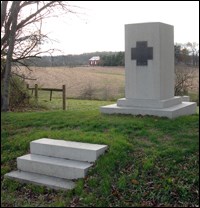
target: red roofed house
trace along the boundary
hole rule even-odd
[[[98,65],[100,61],[100,57],[99,56],[95,56],[89,59],[89,65],[94,66]]]

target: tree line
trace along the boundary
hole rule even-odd
[[[94,56],[100,56],[100,60],[101,60],[99,64],[101,66],[124,66],[124,52],[93,52],[91,53],[86,53],[78,55],[65,55],[51,56],[31,57],[28,58],[23,60],[23,65],[31,66],[46,67],[65,66],[73,67],[75,66],[88,65],[89,63],[89,59]]]
[[[78,55],[67,55],[53,56],[31,57],[28,58],[23,60],[23,64],[25,65],[32,66],[45,67],[66,66],[72,67],[76,66],[87,65],[89,64],[89,59],[94,56],[100,56],[100,61],[98,65],[101,66],[124,66],[125,64],[125,55],[124,51],[119,51],[121,52],[98,52],[86,53]],[[199,53],[198,44],[196,43],[191,43],[189,42],[185,44],[177,44],[177,42],[174,46],[174,56],[175,64],[183,64],[193,66],[199,66]]]
[[[191,43],[192,42],[189,42],[185,44],[179,44],[177,42],[174,46],[174,52],[175,60],[175,64],[183,64],[193,66],[199,66],[199,44],[195,42]]]

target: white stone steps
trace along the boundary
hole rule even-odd
[[[60,178],[43,175],[35,173],[20,171],[13,171],[4,175],[6,177],[17,180],[21,182],[28,183],[32,183],[38,185],[42,185],[48,187],[48,188],[59,189],[67,190],[72,189],[75,187],[75,183],[69,180]]]
[[[50,139],[46,138],[44,138],[37,140],[30,142],[30,150],[31,154],[28,154],[17,158],[17,165],[18,171],[13,171],[5,175],[5,177],[18,180],[24,182],[47,186],[47,187],[57,189],[63,189],[65,190],[74,188],[75,184],[72,179],[84,178],[86,175],[88,170],[93,164],[100,155],[104,153],[107,148],[107,145],[92,144],[86,143]]]
[[[92,164],[85,162],[70,160],[59,158],[50,157],[39,155],[32,154],[28,154],[17,158],[17,167],[18,169],[23,171],[36,173],[67,179],[73,179],[84,178],[86,175],[88,168],[92,166]]]
[[[61,140],[57,140],[45,138],[44,138],[30,142],[30,150],[32,154],[44,155],[47,156],[63,158],[81,161],[85,161],[92,162],[96,161],[99,156],[104,153],[107,148],[107,145],[92,144],[86,143],[67,141]]]

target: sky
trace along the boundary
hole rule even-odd
[[[62,53],[55,52],[54,55],[58,55],[79,54],[100,51],[124,51],[125,44],[124,35],[124,28],[125,24],[130,24],[148,22],[160,22],[172,25],[174,26],[174,43],[181,43],[194,42],[199,43],[199,1],[72,1],[68,4],[73,6],[72,9],[76,14],[68,14],[48,20],[43,24],[43,29],[51,39],[56,40],[44,47],[59,49]]]

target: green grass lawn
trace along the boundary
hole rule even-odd
[[[119,206],[124,207],[152,207],[159,206],[190,207],[199,206],[199,115],[184,116],[174,119],[161,118],[150,116],[110,115],[104,115],[99,112],[99,106],[112,103],[107,101],[68,100],[68,110],[62,111],[58,104],[52,100],[53,110],[36,112],[15,112],[2,113],[1,120],[1,207],[68,207],[72,206],[83,207],[115,207]],[[76,188],[69,191],[58,191],[39,186],[28,184],[23,184],[4,178],[4,174],[17,169],[16,164],[16,158],[25,154],[29,153],[30,142],[43,137],[57,139],[104,144],[108,145],[108,151],[98,159],[93,167],[89,169],[87,177],[76,181]]]

